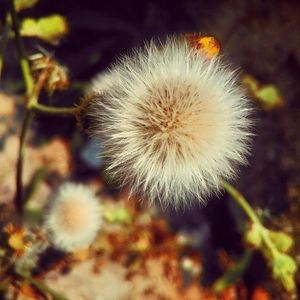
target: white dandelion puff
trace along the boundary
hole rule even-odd
[[[177,206],[195,198],[203,202],[209,195],[218,191],[222,180],[232,179],[235,175],[237,165],[245,163],[249,145],[251,121],[249,119],[250,109],[248,100],[239,85],[235,72],[221,62],[219,57],[210,59],[203,53],[190,47],[187,42],[171,37],[164,44],[152,42],[141,49],[134,51],[132,55],[122,57],[107,73],[93,81],[92,88],[95,94],[89,114],[93,120],[94,133],[100,137],[104,148],[103,155],[107,162],[107,168],[115,178],[119,179],[121,185],[128,185],[132,192],[140,194],[152,201],[157,199],[165,206]]]
[[[95,196],[92,190],[85,186],[80,184],[66,183],[60,187],[54,198],[50,209],[46,217],[45,226],[50,234],[50,238],[55,247],[61,250],[68,251],[72,251],[83,248],[87,248],[93,241],[101,225],[101,212],[98,200]]]

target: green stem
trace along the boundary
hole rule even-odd
[[[19,23],[15,7],[15,4],[13,0],[7,0],[8,7],[15,36],[15,41],[22,73],[26,89],[27,102],[26,111],[22,126],[20,139],[20,143],[18,153],[18,157],[16,175],[16,189],[15,202],[16,210],[22,218],[23,210],[23,189],[22,178],[23,170],[24,150],[27,133],[30,127],[31,122],[34,114],[33,110],[28,107],[37,101],[37,95],[33,95],[34,86],[34,82],[33,78],[31,74],[29,63],[26,55],[23,43],[19,30]]]
[[[77,107],[57,107],[47,106],[39,103],[35,103],[31,105],[31,107],[32,109],[38,112],[49,114],[63,114],[67,115],[68,114],[75,115],[78,109]]]
[[[35,111],[53,114],[75,114],[77,107],[70,108],[60,107],[62,108],[49,107],[38,103],[38,99],[42,86],[43,85],[38,84],[34,85],[34,80],[31,73],[29,63],[25,51],[22,39],[19,30],[19,23],[15,7],[14,0],[7,0],[10,15],[12,24],[11,24],[14,31],[15,36],[15,40],[19,58],[22,73],[26,89],[27,100],[25,117],[22,125],[18,155],[17,167],[16,174],[16,191],[15,202],[16,210],[22,218],[24,207],[24,194],[22,180],[23,168],[24,152],[26,137]]]
[[[19,147],[18,156],[16,176],[16,185],[15,206],[20,216],[24,215],[23,214],[24,206],[24,194],[22,176],[23,172],[25,143],[28,131],[32,120],[34,115],[34,111],[37,111],[45,113],[54,114],[75,114],[77,108],[75,107],[70,108],[62,107],[53,107],[47,106],[37,103],[36,99],[35,97],[31,97],[28,103],[26,110],[25,117],[23,121],[21,134],[20,137],[20,143]]]
[[[253,223],[255,223],[261,225],[261,223],[259,219],[254,211],[247,201],[239,191],[230,184],[226,182],[222,182],[222,184],[224,188],[233,199],[242,209]]]
[[[61,294],[50,288],[39,280],[35,279],[28,274],[19,270],[16,270],[16,274],[18,275],[28,282],[34,286],[47,297],[47,295],[51,295],[53,299],[58,300],[68,300],[68,298],[67,298]]]
[[[0,79],[1,79],[3,67],[4,60],[7,44],[9,37],[10,27],[8,13],[6,19],[5,24],[1,38],[0,55]]]
[[[242,257],[238,262],[225,272],[226,273],[213,284],[213,289],[218,293],[220,292],[237,281],[244,273],[249,265],[250,264],[253,253],[253,251],[249,249],[246,249],[245,252]]]
[[[274,259],[278,256],[279,252],[278,250],[271,239],[268,233],[268,229],[267,229],[263,226],[261,226],[261,228],[260,233],[263,241],[266,246],[269,250],[271,255],[272,255],[273,259]]]
[[[274,259],[278,253],[278,251],[274,244],[270,238],[268,233],[268,229],[265,228],[259,219],[255,212],[247,201],[241,193],[234,187],[230,184],[226,182],[222,182],[222,184],[224,188],[232,198],[240,207],[246,214],[253,223],[257,225],[260,231],[260,234],[263,241],[265,245],[269,250]]]
[[[24,194],[23,197],[23,205],[25,206],[26,204],[31,198],[34,195],[39,184],[46,176],[48,173],[48,169],[45,167],[41,167],[43,168],[40,168],[36,171],[35,172],[31,179],[30,183],[26,189]]]
[[[18,157],[16,175],[16,185],[15,206],[20,216],[24,215],[23,214],[23,184],[22,180],[24,155],[25,141],[26,141],[27,133],[31,123],[34,113],[32,110],[26,110],[26,113],[23,121],[21,133],[20,138],[20,142],[19,146]]]
[[[26,87],[26,91],[27,97],[30,97],[33,89],[34,83],[30,70],[30,68],[28,60],[25,51],[23,43],[19,30],[19,23],[15,7],[14,1],[12,0],[7,0],[8,6],[9,11],[12,19],[12,27],[14,31],[15,36],[15,40],[19,58],[22,73],[24,81]]]

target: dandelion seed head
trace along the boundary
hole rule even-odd
[[[88,210],[82,209],[82,203],[66,199],[66,201],[61,203],[57,208],[58,210],[58,214],[57,223],[58,221],[60,227],[71,234],[78,232],[81,228],[85,226],[85,221],[89,218],[88,214]]]
[[[46,227],[50,233],[50,237],[54,245],[59,249],[66,251],[72,251],[89,246],[95,237],[101,225],[101,213],[98,201],[93,192],[89,188],[79,184],[67,183],[60,187],[53,200],[53,202],[45,222]]]
[[[119,179],[122,185],[128,185],[134,193],[142,194],[151,201],[158,200],[165,206],[177,206],[195,198],[203,202],[209,195],[218,191],[222,180],[231,179],[236,175],[236,165],[245,163],[249,145],[250,129],[251,123],[249,116],[251,110],[244,92],[239,85],[235,71],[222,63],[219,57],[209,58],[183,41],[175,38],[170,38],[164,43],[151,42],[142,49],[138,49],[130,56],[123,57],[106,73],[93,82],[92,88],[95,93],[90,114],[94,121],[94,132],[102,139],[104,150],[103,155],[107,162],[107,168],[115,178]]]

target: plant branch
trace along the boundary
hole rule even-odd
[[[253,254],[253,250],[247,249],[246,249],[243,255],[240,260],[235,263],[232,267],[227,270],[223,276],[216,281],[213,285],[213,289],[217,292],[219,293],[230,285],[236,282],[243,275],[250,263]]]
[[[38,103],[36,103],[31,105],[31,108],[37,112],[39,112],[49,114],[57,114],[74,115],[78,110],[78,108],[76,107],[54,107],[45,105]]]
[[[29,63],[26,56],[24,49],[23,43],[19,31],[19,24],[13,0],[7,0],[8,5],[11,18],[12,22],[12,27],[14,31],[15,35],[15,40],[19,58],[22,74],[26,89],[27,103],[35,102],[33,92],[34,82],[30,70]],[[22,218],[24,208],[23,201],[23,182],[22,180],[24,160],[24,151],[27,134],[29,128],[33,117],[33,111],[26,107],[26,111],[21,130],[20,141],[18,153],[18,157],[16,171],[16,185],[15,206],[18,213]]]
[[[0,79],[1,79],[3,67],[5,54],[8,40],[9,38],[10,27],[9,20],[9,15],[7,14],[5,22],[5,24],[1,38],[0,53]]]
[[[226,182],[222,182],[222,184],[224,188],[232,198],[240,207],[254,224],[256,224],[259,229],[260,235],[266,246],[269,250],[274,259],[278,253],[278,251],[274,244],[270,238],[268,233],[268,229],[265,228],[259,219],[255,212],[247,201],[241,193],[234,187],[230,184]]]
[[[15,40],[19,58],[22,73],[24,81],[26,88],[26,94],[28,98],[30,97],[33,89],[34,83],[30,70],[30,68],[28,60],[25,51],[22,39],[20,34],[19,27],[19,22],[16,11],[14,1],[12,0],[7,0],[9,10],[12,22],[12,27],[14,31],[15,36]]]
[[[24,150],[27,133],[29,128],[34,114],[33,110],[28,107],[30,105],[37,102],[37,95],[34,95],[33,91],[34,89],[34,81],[30,69],[29,62],[28,62],[23,43],[19,30],[19,23],[15,7],[15,4],[13,0],[7,0],[8,7],[11,19],[12,27],[14,31],[16,47],[17,49],[20,65],[26,90],[27,102],[26,111],[22,126],[19,145],[17,166],[16,173],[16,186],[15,205],[16,209],[21,217],[23,213],[23,184],[22,180],[23,170]]]
[[[28,274],[20,270],[16,270],[16,274],[18,275],[28,282],[34,286],[47,297],[47,295],[51,295],[53,299],[58,300],[68,300],[66,297],[61,294],[50,288],[39,280],[35,279]]]
[[[26,113],[23,121],[21,134],[20,137],[20,144],[19,146],[18,157],[16,175],[16,186],[15,205],[18,213],[22,216],[23,212],[23,184],[22,180],[23,168],[24,162],[23,164],[24,157],[25,139],[26,141],[27,133],[29,128],[34,114],[32,110],[26,110]]]
[[[36,171],[35,172],[31,179],[30,183],[26,189],[25,188],[25,192],[23,196],[23,205],[25,206],[28,201],[29,201],[36,191],[38,184],[45,178],[48,173],[48,171],[47,167],[44,167],[40,168]]]
[[[38,103],[38,99],[41,91],[45,83],[47,76],[46,72],[42,73],[37,82],[34,82],[31,72],[29,62],[26,55],[19,29],[19,23],[15,7],[14,0],[7,0],[9,11],[10,22],[13,29],[20,65],[26,89],[27,102],[26,105],[26,111],[21,130],[20,140],[16,173],[16,185],[15,206],[18,213],[22,217],[24,209],[24,193],[22,180],[24,159],[24,151],[27,134],[34,115],[35,111],[52,114],[75,114],[78,108],[74,107],[69,108],[63,107],[50,107]]]
[[[222,182],[223,187],[232,198],[241,208],[253,223],[255,223],[261,225],[261,223],[259,219],[254,211],[242,194],[234,187],[230,184],[226,182]]]

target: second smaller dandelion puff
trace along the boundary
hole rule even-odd
[[[68,183],[61,186],[54,198],[53,202],[45,222],[46,228],[50,234],[51,240],[56,248],[66,251],[73,251],[82,248],[88,247],[94,239],[101,225],[101,213],[98,201],[93,192],[89,188],[79,184]]]

